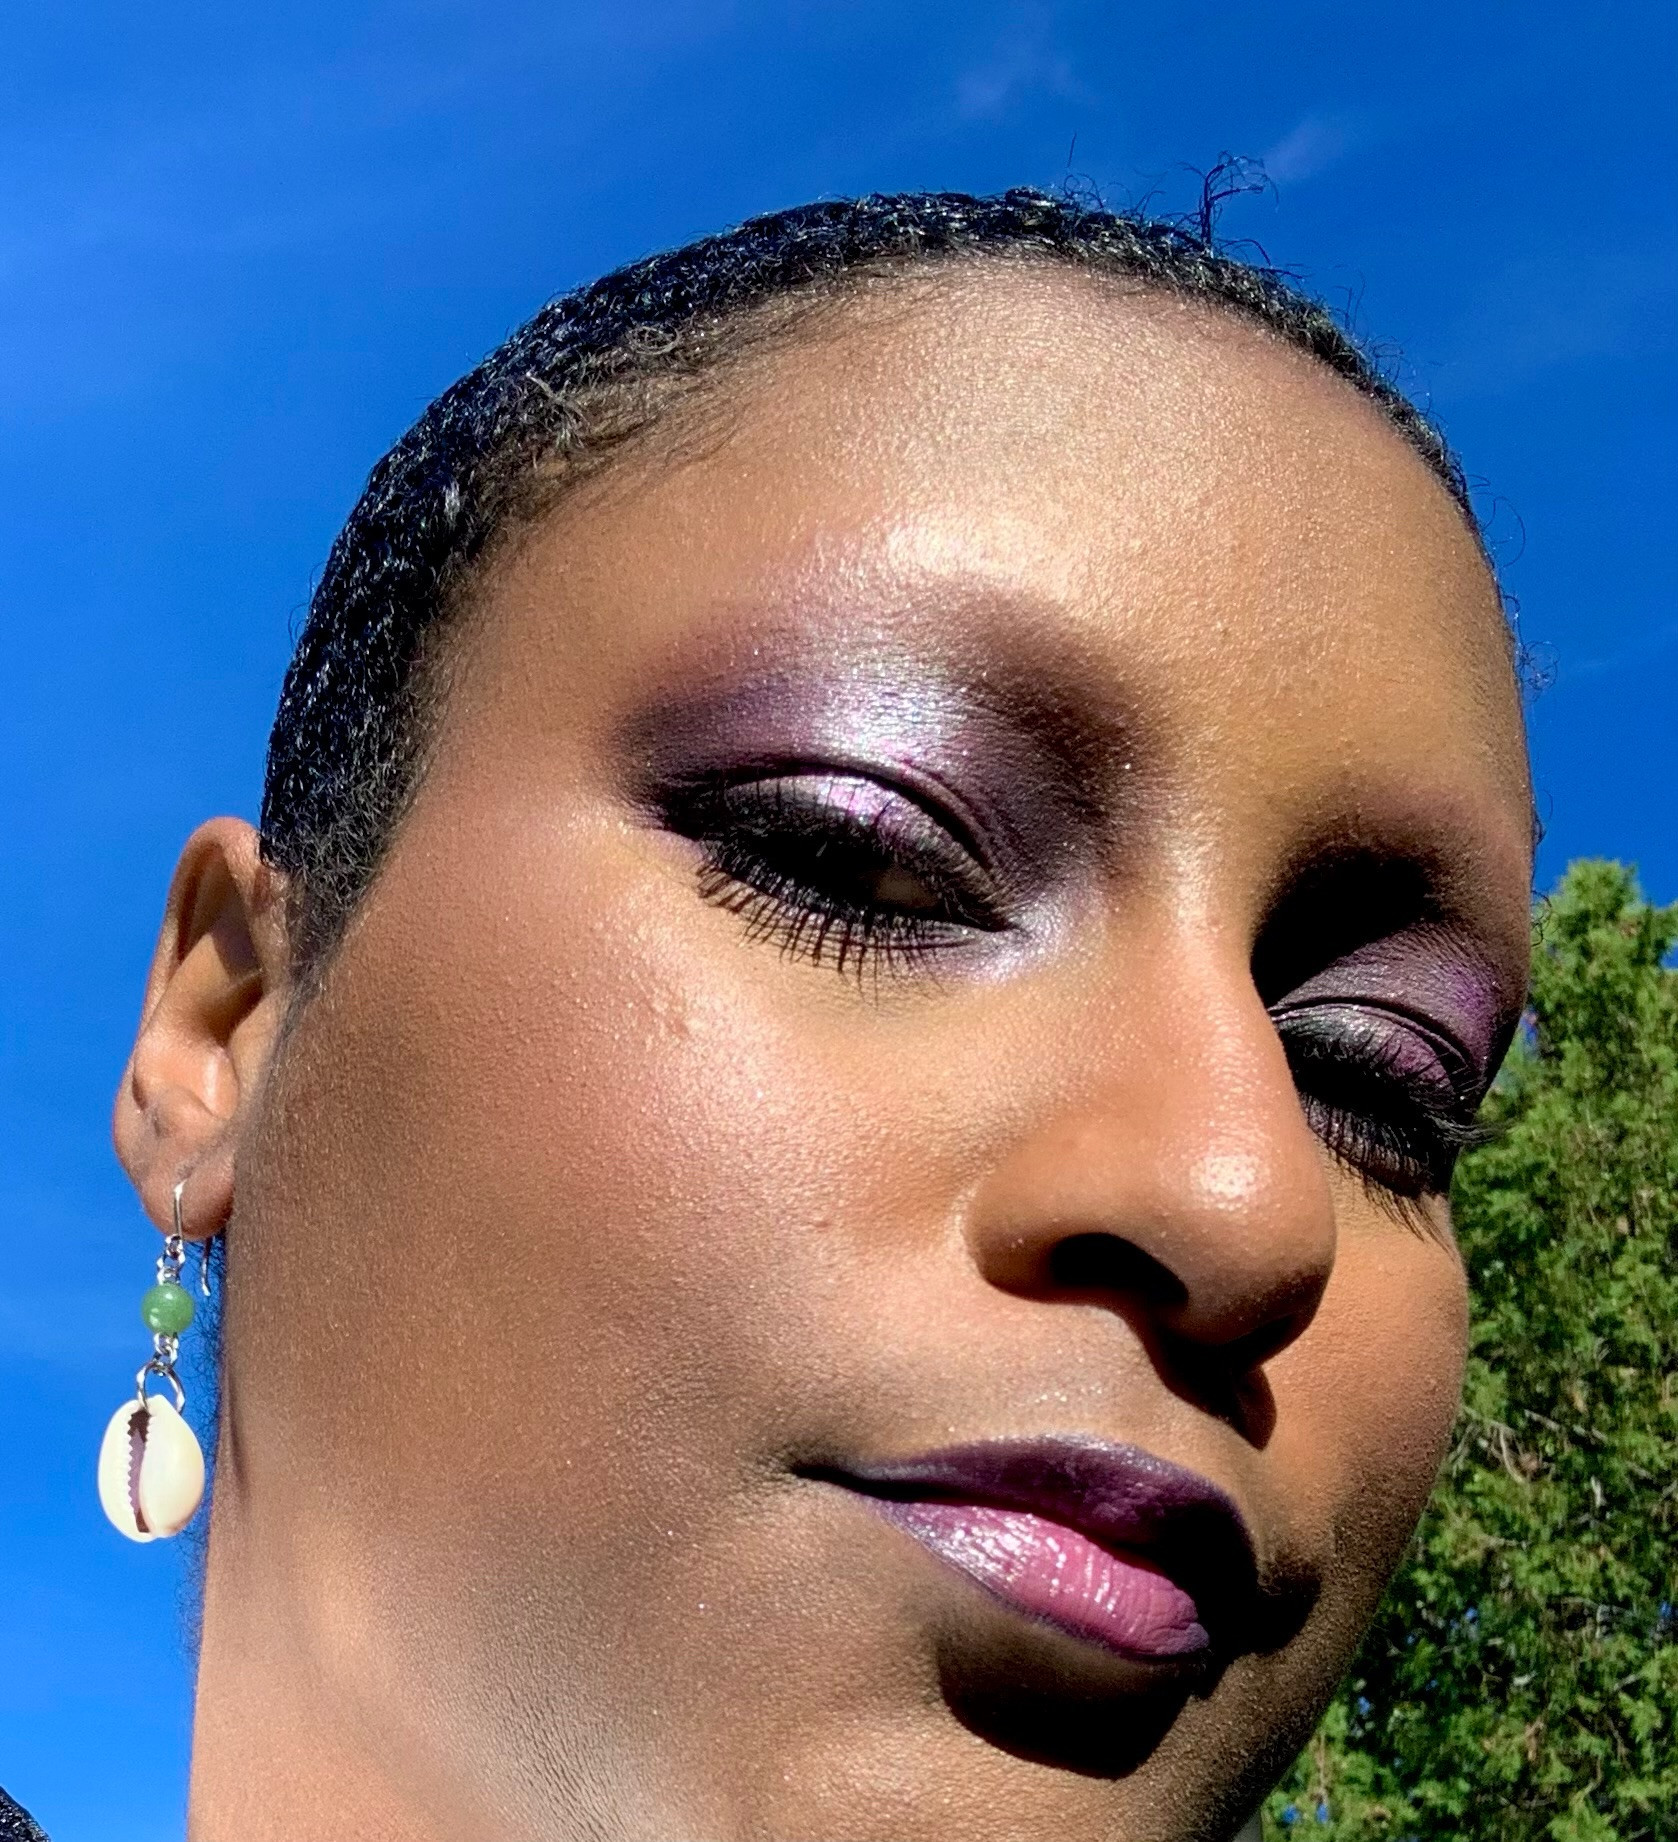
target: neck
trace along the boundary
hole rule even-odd
[[[347,1705],[320,1668],[316,1638],[333,1611],[294,1592],[291,1570],[253,1552],[252,1530],[241,1527],[232,1491],[218,1498],[213,1516],[196,1696],[188,1842],[303,1842],[304,1838],[355,1837],[357,1842],[443,1842],[448,1833],[418,1801],[415,1781],[399,1782],[391,1749],[381,1746],[358,1709]]]

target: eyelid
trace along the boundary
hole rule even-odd
[[[1273,1013],[1297,1008],[1314,1001],[1365,1006],[1384,1014],[1392,1013],[1449,1047],[1453,1063],[1460,1056],[1467,1064],[1466,1080],[1488,1087],[1519,1018],[1519,1003],[1511,1001],[1490,948],[1468,923],[1422,920],[1357,948],[1315,970],[1301,982],[1275,986],[1267,993]]]
[[[702,796],[708,790],[724,796],[740,788],[792,782],[861,784],[906,802],[949,837],[989,875],[997,871],[982,827],[958,794],[931,775],[925,777],[929,784],[877,763],[863,763],[832,755],[815,758],[782,756],[738,764],[722,774],[701,776],[689,783],[689,791]]]
[[[826,760],[794,767],[783,761],[768,770],[734,763],[726,775],[695,776],[665,790],[659,802],[663,824],[701,846],[708,862],[700,886],[705,899],[745,916],[754,936],[779,938],[784,948],[807,948],[809,957],[861,969],[866,961],[903,966],[982,934],[1011,930],[1003,889],[943,814],[914,792],[873,772],[849,772]],[[883,864],[894,864],[925,883],[937,909],[911,909],[845,884],[857,850]],[[813,850],[801,865],[796,853]]]
[[[1279,1030],[1290,1017],[1315,1017],[1324,1013],[1348,1013],[1375,1025],[1395,1024],[1413,1039],[1420,1039],[1433,1052],[1452,1088],[1460,1097],[1473,1093],[1476,1101],[1488,1078],[1466,1046],[1436,1020],[1400,1004],[1357,996],[1316,995],[1299,1001],[1284,1000],[1269,1007],[1269,1014]]]
[[[985,927],[999,931],[1011,925],[1002,913],[1018,890],[1018,879],[992,858],[983,829],[959,798],[933,777],[908,777],[876,764],[857,765],[829,756],[817,759],[780,757],[768,761],[738,762],[721,772],[689,776],[667,788],[657,802],[664,824],[693,838],[721,838],[726,824],[750,829],[759,812],[781,810],[791,819],[828,819],[873,836],[884,847],[922,856],[966,897],[990,912]]]
[[[725,821],[748,829],[780,814],[792,822],[830,823],[876,840],[883,848],[942,858],[946,869],[989,871],[979,850],[970,847],[957,828],[911,792],[875,776],[833,770],[823,767],[731,778],[719,785],[694,790],[698,813],[712,800],[719,834]]]
[[[1473,1063],[1433,1022],[1392,1006],[1361,1000],[1318,997],[1270,1010],[1309,1123],[1330,1152],[1380,1194],[1407,1197],[1446,1193],[1458,1154],[1481,1139],[1474,1120],[1486,1085],[1472,1075]]]

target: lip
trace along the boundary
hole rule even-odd
[[[829,1470],[826,1478],[865,1497],[877,1512],[947,1565],[1017,1612],[1136,1661],[1166,1664],[1196,1663],[1241,1648],[1241,1630],[1252,1623],[1258,1592],[1253,1543],[1239,1511],[1226,1493],[1201,1476],[1140,1449],[1081,1437],[1050,1437],[947,1448],[910,1458]]]

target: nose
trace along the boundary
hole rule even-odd
[[[1313,1318],[1335,1263],[1336,1224],[1323,1154],[1298,1101],[1286,1058],[1245,965],[1221,968],[1204,960],[1194,968],[1180,963],[1150,991],[1131,985],[1099,1042],[1085,1025],[1082,1044],[1062,1052],[1074,1065],[1073,1098],[1045,1108],[980,1184],[967,1215],[968,1244],[981,1273],[999,1288],[1037,1299],[1109,1303],[1181,1357],[1191,1356],[1230,1377],[1249,1372],[1298,1337]]]

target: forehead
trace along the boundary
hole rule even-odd
[[[1353,819],[1408,807],[1487,843],[1524,906],[1529,804],[1520,713],[1496,591],[1471,533],[1442,487],[1376,408],[1311,358],[1228,315],[1072,271],[992,268],[899,284],[828,313],[794,342],[772,346],[725,375],[700,415],[570,498],[501,562],[484,595],[488,650],[563,651],[565,677],[609,703],[627,684],[792,662],[889,674],[930,657],[968,674],[1005,673],[1032,656],[1150,728],[1203,809],[1221,803],[1226,827],[1262,854],[1332,807]]]

